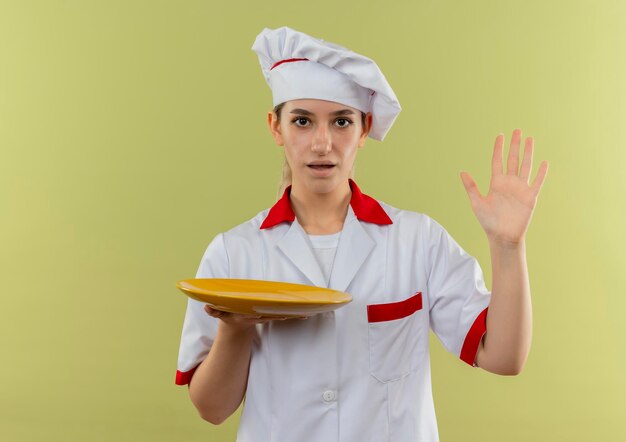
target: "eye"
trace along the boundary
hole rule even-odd
[[[350,126],[352,123],[352,121],[348,119],[344,118],[340,118],[336,120],[336,121],[340,127],[344,128]]]
[[[305,127],[309,120],[307,119],[309,118],[301,117],[297,117],[292,120],[292,122],[298,127]]]

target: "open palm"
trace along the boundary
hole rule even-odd
[[[502,245],[516,245],[523,241],[535,208],[538,196],[547,173],[548,165],[547,161],[542,162],[534,181],[529,186],[529,178],[531,171],[534,139],[530,137],[526,137],[525,148],[521,168],[519,166],[519,154],[522,129],[515,129],[513,133],[507,163],[506,174],[502,170],[504,134],[500,134],[496,137],[492,161],[492,173],[489,190],[486,196],[481,195],[475,182],[469,173],[461,171],[461,179],[468,194],[472,208],[479,222],[490,240]]]

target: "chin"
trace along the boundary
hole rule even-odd
[[[310,181],[310,189],[316,193],[328,193],[333,191],[349,179],[331,178],[323,178],[321,179],[314,179]]]

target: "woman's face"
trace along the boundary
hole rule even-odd
[[[328,193],[340,186],[346,184],[355,160],[358,149],[363,146],[371,125],[371,113],[367,114],[365,127],[361,124],[361,112],[357,109],[334,102],[315,99],[300,99],[286,102],[282,109],[279,124],[275,112],[268,113],[268,124],[277,144],[284,147],[286,158],[292,172],[292,182],[298,187],[303,186],[314,193]]]

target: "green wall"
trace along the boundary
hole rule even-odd
[[[356,179],[362,191],[395,206],[428,214],[440,222],[482,265],[489,288],[491,279],[488,242],[473,214],[458,172],[468,170],[485,193],[489,182],[491,153],[496,134],[504,132],[506,149],[516,126],[535,139],[534,177],[541,159],[551,164],[527,237],[534,320],[533,346],[524,371],[517,377],[502,377],[471,368],[447,352],[431,333],[433,388],[441,441],[625,441],[626,393],[626,271],[626,220],[624,166],[626,162],[626,3],[621,1],[494,1],[294,2],[0,0],[0,345],[0,439],[4,441],[232,441],[235,436],[237,415],[217,428],[199,419],[185,388],[173,384],[186,298],[173,286],[177,280],[193,277],[205,248],[214,235],[246,220],[274,203],[283,159],[265,125],[272,98],[250,46],[261,29],[286,25],[365,54],[379,63],[404,108],[384,143],[370,140],[359,154]]]

